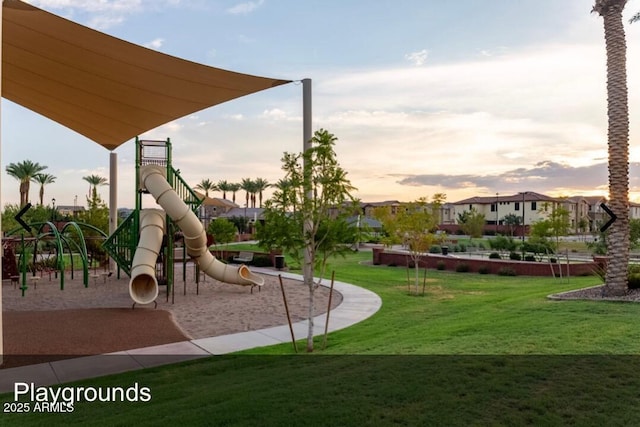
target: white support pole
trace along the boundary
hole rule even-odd
[[[303,147],[304,151],[312,147],[310,141],[312,137],[312,79],[302,79],[303,89]]]
[[[2,304],[2,286],[0,286],[0,365],[2,365],[3,361],[2,355],[4,354],[3,341],[3,325],[2,321],[3,317]],[[2,12],[3,6],[0,1],[0,58],[2,58]],[[0,60],[0,95],[2,92],[1,84],[2,80],[2,63]],[[0,250],[2,250],[3,245],[0,237]],[[0,256],[0,273],[2,266],[2,260]],[[1,118],[1,106],[0,108],[0,120]],[[1,151],[1,139],[0,142],[0,153]],[[0,130],[0,136],[1,134],[1,128]],[[0,226],[1,228],[1,221]],[[1,200],[1,194],[0,197]]]
[[[313,349],[309,341],[313,338],[314,323],[312,312],[314,310],[313,303],[313,288],[314,284],[313,280],[314,276],[312,257],[313,246],[312,242],[307,242],[304,252],[303,277],[304,283],[310,291],[307,343],[307,350]],[[303,89],[303,152],[307,152],[312,146],[311,142],[312,134],[312,100],[311,79],[302,79]],[[303,162],[304,188],[304,196],[306,200],[310,200],[313,196],[313,189],[309,177],[311,165],[305,158]],[[306,240],[308,235],[312,234],[313,226],[310,218],[304,217],[303,232]]]
[[[110,185],[109,198],[109,235],[112,235],[116,230],[118,223],[118,211],[117,194],[118,187],[117,172],[117,153],[112,151],[110,154],[110,177],[109,181]],[[112,272],[116,270],[115,262],[111,257],[109,260],[109,271]]]
[[[311,148],[312,128],[312,83],[311,79],[302,79],[303,91],[303,152],[305,152]],[[304,261],[305,265],[310,265],[310,248],[307,248],[304,252]],[[309,182],[308,185],[305,189],[305,198],[310,199],[314,196]],[[307,221],[304,222],[304,232],[306,233],[311,231],[312,225]],[[305,174],[307,173],[307,168],[311,166],[305,161],[303,165],[303,169]],[[311,266],[310,277],[313,277],[313,268]]]

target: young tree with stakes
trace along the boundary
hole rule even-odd
[[[303,153],[284,153],[282,168],[285,173],[285,177],[276,188],[273,195],[265,204],[265,225],[258,228],[258,236],[261,246],[271,248],[278,247],[302,261],[304,283],[309,292],[307,351],[313,352],[313,343],[315,292],[324,276],[329,258],[335,255],[349,250],[345,242],[355,240],[358,229],[348,224],[347,218],[354,213],[349,203],[355,201],[350,192],[355,190],[348,179],[346,171],[340,167],[334,148],[337,138],[326,130],[321,129],[315,132],[310,142],[310,147]],[[314,268],[318,270],[319,280],[314,281]]]

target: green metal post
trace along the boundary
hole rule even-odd
[[[24,234],[22,234],[21,237],[21,264],[22,286],[20,287],[22,296],[23,297],[25,296],[25,292],[28,288],[26,282],[26,276],[27,278],[26,269],[26,258],[24,238]]]

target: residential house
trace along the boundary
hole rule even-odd
[[[590,201],[585,196],[574,196],[566,198],[561,198],[560,206],[569,212],[570,229],[574,232],[581,233],[589,232],[592,230],[591,221],[589,215],[591,207]]]
[[[225,199],[212,197],[207,197],[203,194],[196,191],[195,192],[198,198],[203,199],[203,201],[199,208],[197,214],[203,223],[205,230],[211,220],[226,214],[230,211],[239,207],[236,203]]]
[[[57,214],[58,219],[61,216],[65,218],[76,218],[80,215],[85,211],[85,207],[76,205],[59,205],[55,207]]]
[[[640,219],[640,203],[630,202],[629,205],[630,212],[629,213],[629,218],[632,219]]]
[[[504,224],[504,217],[508,215],[516,215],[520,220],[520,224],[524,224],[526,227],[539,220],[548,218],[555,206],[559,206],[560,200],[555,198],[531,191],[514,194],[516,195],[502,196],[498,194],[494,196],[477,196],[458,201],[451,204],[452,208],[451,214],[456,224],[458,217],[466,211],[474,210],[485,216],[486,224],[496,226],[496,231],[499,225]]]
[[[398,212],[402,205],[402,203],[396,200],[386,200],[388,201],[376,202],[360,202],[360,207],[362,215],[368,218],[373,218],[375,210],[381,208],[388,208],[392,216],[395,216]]]
[[[264,223],[264,208],[255,208],[239,207],[235,207],[227,211],[218,215],[218,218],[244,218],[247,229],[243,230],[238,230],[243,234],[251,234],[255,232],[255,224],[259,222]]]

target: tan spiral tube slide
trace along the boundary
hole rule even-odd
[[[177,225],[183,232],[188,255],[196,261],[204,273],[217,280],[228,283],[249,286],[261,286],[265,283],[262,277],[250,271],[245,265],[235,266],[226,264],[216,259],[210,252],[207,245],[204,227],[197,217],[172,188],[167,181],[164,168],[156,165],[147,165],[140,168],[142,186],[147,189],[166,213]],[[154,277],[156,293],[154,299],[157,295],[157,282]],[[141,220],[141,242],[143,237]],[[133,295],[130,290],[133,299],[137,302]]]
[[[140,238],[132,261],[131,276],[129,287],[129,293],[134,302],[141,304],[147,304],[152,302],[157,298],[158,292],[158,285],[155,273],[156,262],[161,248],[164,232],[164,222],[165,216],[163,211],[158,209],[145,209],[140,211]]]

